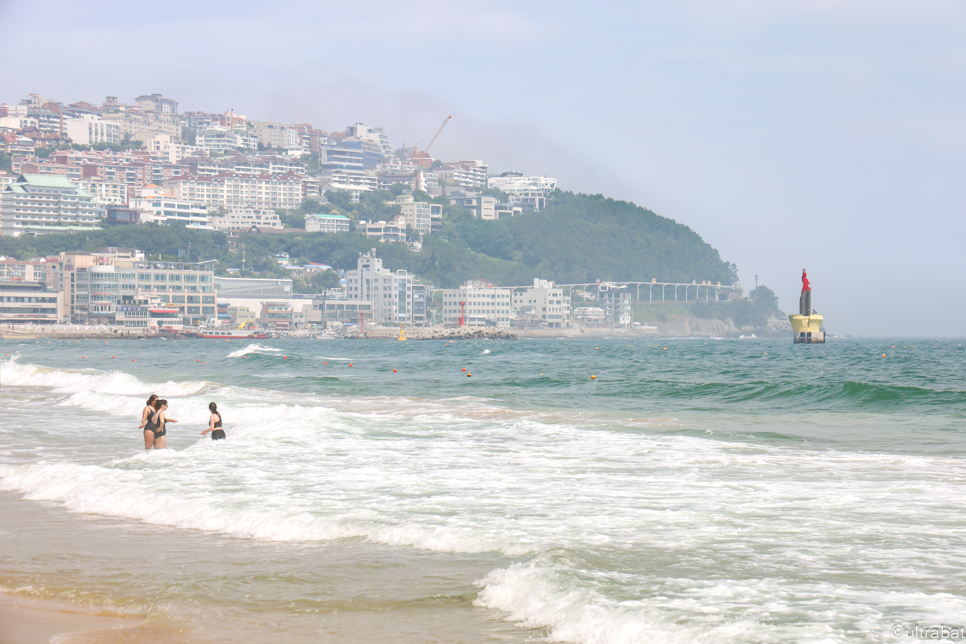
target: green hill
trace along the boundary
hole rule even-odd
[[[287,252],[294,261],[324,262],[338,269],[354,269],[358,253],[375,246],[387,269],[405,269],[438,287],[453,288],[468,279],[483,279],[502,285],[524,284],[538,277],[562,283],[590,283],[596,281],[709,281],[733,284],[737,267],[720,259],[718,252],[690,228],[631,203],[603,197],[557,191],[544,211],[493,221],[476,220],[465,210],[446,205],[442,231],[424,238],[423,252],[412,252],[406,244],[374,242],[356,233],[324,234],[299,231],[284,235],[244,234],[237,241],[245,247],[246,268],[254,275],[269,276],[288,275],[271,260],[272,253]],[[0,254],[24,259],[72,250],[92,251],[105,246],[135,247],[157,257],[172,258],[191,247],[191,260],[218,259],[222,269],[241,266],[241,256],[223,233],[149,224],[137,226],[122,226],[88,233],[47,235],[39,237],[0,237]],[[367,201],[384,198],[373,194]]]

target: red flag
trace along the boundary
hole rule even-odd
[[[802,280],[803,284],[802,291],[803,292],[810,290],[810,285],[805,269],[803,269]]]

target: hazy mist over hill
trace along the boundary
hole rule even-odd
[[[486,2],[464,3],[204,2],[132,3],[0,2],[1,102],[14,103],[31,91],[62,101],[101,101],[108,94],[126,101],[156,91],[179,101],[181,110],[237,111],[257,119],[310,123],[329,131],[357,122],[384,126],[394,145],[413,144],[454,115],[432,152],[444,160],[483,159],[494,173],[511,170],[557,177],[559,188],[629,200],[688,226],[738,267],[745,289],[753,289],[755,275],[776,292],[785,311],[795,308],[802,268],[807,266],[816,302],[832,334],[964,336],[959,322],[966,310],[959,283],[964,266],[966,180],[966,6],[963,2],[811,1],[789,4],[742,0],[666,3]]]

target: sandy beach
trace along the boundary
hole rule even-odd
[[[26,598],[18,595],[0,593],[0,641],[4,644],[47,644],[52,641],[62,644],[150,641],[150,633],[159,629],[144,627],[144,619],[131,616],[121,616],[104,613],[90,614],[65,604]],[[166,638],[175,635],[166,629],[162,629]],[[176,641],[171,638],[162,641]]]

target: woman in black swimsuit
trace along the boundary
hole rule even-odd
[[[215,402],[211,402],[209,405],[209,410],[211,413],[209,423],[209,428],[200,433],[204,435],[210,432],[211,434],[212,440],[218,440],[225,439],[226,437],[222,424],[222,420],[220,412],[217,411],[217,406]]]
[[[164,399],[157,400],[157,410],[152,418],[154,438],[154,449],[162,449],[166,448],[166,422],[178,422],[177,420],[166,417],[165,412],[168,407],[168,401]]]
[[[155,426],[152,421],[152,417],[157,410],[156,406],[158,398],[158,394],[152,394],[147,401],[146,405],[142,411],[141,425],[139,425],[139,429],[143,428],[144,432],[145,450],[153,448],[155,436],[154,433]]]

